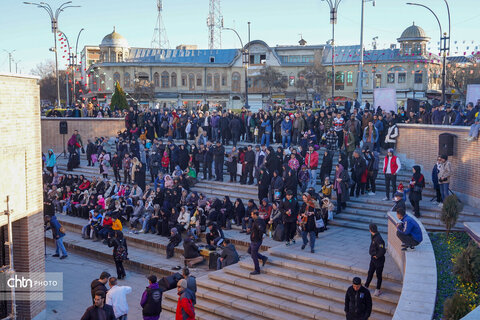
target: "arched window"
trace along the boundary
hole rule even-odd
[[[196,76],[196,85],[199,87],[203,86],[202,85],[202,77],[200,73],[197,73]]]
[[[215,73],[214,76],[214,90],[216,91],[220,90],[220,75],[217,73]]]
[[[115,52],[111,52],[110,55],[110,61],[108,62],[116,62],[116,54]]]
[[[159,75],[158,72],[155,72],[154,75],[154,85],[155,87],[159,87],[160,83]]]
[[[117,72],[115,72],[113,76],[113,85],[114,87],[117,82],[120,84],[120,74]]]
[[[120,51],[117,55],[117,62],[123,62],[123,53],[121,52]]]
[[[129,88],[130,86],[130,75],[128,72],[124,74],[124,86],[125,88]]]
[[[335,89],[338,90],[344,90],[345,74],[345,73],[340,71],[335,73]]]
[[[222,74],[221,83],[222,86],[227,86],[227,76],[226,74]]]
[[[187,85],[187,76],[184,72],[181,76],[181,82],[182,86],[186,87]]]
[[[168,88],[169,86],[169,73],[167,71],[163,71],[165,72],[162,72],[161,77],[161,87],[164,88]]]
[[[347,74],[347,86],[352,86],[353,84],[353,73],[352,71],[348,71]]]
[[[395,66],[388,69],[387,74],[387,83],[395,83],[395,74],[399,73],[398,74],[398,78],[397,82],[400,83],[405,83],[406,75],[406,71],[403,67],[399,66]]]
[[[414,83],[417,84],[422,84],[423,82],[423,74],[421,70],[417,70],[419,71],[415,71],[414,78]]]
[[[192,73],[188,75],[188,80],[189,90],[195,90],[195,78],[194,73],[193,75]]]
[[[207,87],[211,87],[212,85],[212,75],[213,74],[209,73],[207,75],[207,81],[206,79],[207,83]]]
[[[238,72],[234,72],[232,75],[232,91],[236,92],[240,92],[240,84],[241,78],[239,73]]]
[[[177,87],[177,76],[175,72],[172,72],[171,75],[171,87]]]

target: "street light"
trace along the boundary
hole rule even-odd
[[[330,8],[330,22],[332,26],[332,38],[331,42],[332,52],[332,77],[331,82],[332,80],[331,88],[332,100],[332,104],[334,104],[335,79],[335,25],[337,22],[337,13],[338,7],[340,3],[343,0],[321,0],[327,2]]]
[[[73,86],[72,103],[75,103],[76,99],[75,94],[75,78],[76,60],[78,52],[78,43],[79,37],[81,33],[84,29],[82,28],[77,35],[75,50],[76,51],[72,52],[69,42],[68,38],[65,33],[60,30],[57,31],[65,38],[65,39],[67,43],[68,49],[69,62],[68,67],[72,69],[73,81]],[[67,75],[67,101],[69,102],[68,96],[69,98],[68,79],[69,78]]]
[[[249,108],[248,101],[248,52],[246,48],[244,48],[242,39],[241,38],[236,30],[232,28],[228,28],[224,27],[223,30],[227,30],[232,31],[235,33],[239,40],[242,48],[241,50],[242,54],[242,63],[244,64],[245,82],[245,105],[247,109]]]
[[[77,7],[81,6],[73,6],[69,5],[73,1],[67,1],[59,6],[55,11],[52,8],[48,3],[43,2],[37,3],[27,2],[23,2],[24,4],[31,5],[44,9],[49,14],[51,21],[51,25],[52,31],[54,38],[55,64],[56,77],[57,81],[57,104],[61,106],[60,99],[60,88],[59,81],[58,64],[57,35],[56,33],[58,29],[58,19],[61,12],[68,8]]]
[[[13,51],[8,51],[4,49],[2,50],[4,51],[8,54],[9,58],[9,72],[12,73],[12,66],[11,64],[13,60],[13,57],[12,56],[14,51],[15,53],[16,49],[12,50]]]
[[[363,40],[364,18],[364,6],[365,2],[373,2],[373,6],[375,6],[375,0],[361,0],[362,4],[361,9],[361,25],[360,46],[360,58],[359,69],[359,73],[357,81],[357,89],[358,93],[357,95],[357,99],[360,104],[362,103],[363,85],[363,79],[364,49]]]
[[[448,27],[449,31],[448,35],[442,32],[442,26],[440,21],[438,17],[432,9],[422,4],[414,3],[405,3],[408,5],[418,6],[423,7],[430,11],[436,19],[439,26],[440,34],[440,51],[443,52],[442,56],[442,65],[443,63],[442,70],[442,104],[445,104],[446,100],[446,94],[445,96],[446,88],[446,60],[447,50],[449,53],[450,47],[450,41],[451,23],[449,6],[447,0],[444,1],[447,7],[448,17]],[[448,49],[447,46],[447,39],[448,41]]]

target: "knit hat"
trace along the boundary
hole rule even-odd
[[[401,182],[398,186],[398,190],[401,191],[405,190],[404,189],[404,187],[402,183]]]
[[[394,149],[393,148],[389,148],[387,151],[393,154],[394,153]]]

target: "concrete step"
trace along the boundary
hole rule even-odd
[[[336,218],[328,223],[331,224],[329,225],[335,226],[353,229],[364,230],[368,230],[368,223],[356,222],[351,221],[342,219],[338,219]],[[380,233],[387,234],[388,230],[386,226],[382,225],[378,225],[378,230]]]
[[[280,276],[270,273],[270,269],[274,269],[277,258],[272,259],[272,263],[269,262],[263,270],[265,273],[258,277],[250,275],[251,266],[247,264],[240,264],[233,266],[225,273],[213,273],[209,274],[209,280],[216,280],[225,283],[248,289],[260,290],[265,293],[273,295],[279,295],[283,298],[302,304],[312,305],[318,308],[329,311],[342,314],[345,295],[345,289],[349,284],[349,280],[336,279],[328,275],[314,274],[294,268],[287,267],[282,271],[291,270],[291,277]],[[380,313],[393,314],[399,297],[399,293],[393,293],[386,290],[382,297],[373,297],[376,308]],[[313,279],[318,275],[318,281],[304,281],[294,277],[300,274],[309,276]],[[316,297],[330,300],[327,306],[320,304],[323,302],[311,300]],[[294,265],[297,261],[291,261]],[[278,269],[283,269],[279,265]],[[303,295],[310,296],[307,298]],[[319,284],[323,281],[323,285]]]
[[[164,319],[170,320],[175,318],[176,311],[178,298],[178,295],[175,297],[172,297],[170,292],[174,292],[176,294],[177,289],[174,289],[165,293],[164,293],[162,301],[162,313],[161,315],[162,317],[164,312],[169,312],[172,316]],[[225,319],[214,314],[207,312],[196,307],[195,312],[195,316],[196,320],[220,320]],[[171,299],[176,298],[176,300]]]

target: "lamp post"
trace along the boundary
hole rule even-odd
[[[15,53],[16,49],[12,50],[13,51],[8,51],[4,49],[2,50],[4,51],[8,54],[9,60],[9,71],[11,74],[12,70],[12,64],[13,58],[12,56],[14,51]]]
[[[362,103],[363,85],[363,71],[364,57],[363,59],[364,53],[363,37],[364,25],[364,6],[365,2],[373,2],[373,6],[375,6],[375,0],[361,0],[362,3],[361,8],[361,24],[360,45],[360,58],[359,69],[359,73],[357,81],[357,89],[358,93],[357,97],[360,104]]]
[[[57,105],[61,105],[60,100],[60,86],[59,81],[58,64],[57,41],[58,20],[59,14],[67,8],[74,7],[81,7],[79,6],[73,6],[69,5],[73,1],[69,1],[62,4],[54,11],[51,6],[47,3],[43,2],[37,3],[27,2],[23,2],[24,4],[31,5],[35,5],[36,7],[44,9],[49,14],[51,21],[51,25],[52,31],[54,38],[55,65],[56,76],[57,84]]]
[[[335,25],[337,22],[337,13],[338,7],[340,3],[343,0],[321,0],[327,2],[330,8],[330,23],[332,26],[332,38],[331,42],[332,52],[332,80],[331,78],[332,83],[331,86],[332,104],[334,104],[335,86]]]
[[[442,65],[443,63],[442,70],[442,104],[445,104],[446,100],[446,60],[447,50],[449,53],[450,47],[450,42],[451,22],[449,6],[447,0],[444,1],[447,7],[448,17],[448,27],[449,31],[448,35],[442,32],[442,26],[440,21],[438,17],[432,9],[422,4],[414,3],[407,3],[407,5],[410,5],[424,7],[432,13],[436,19],[439,26],[440,36],[440,50],[442,53]],[[447,40],[448,42],[448,48],[447,45]]]
[[[232,28],[225,28],[224,26],[223,30],[229,30],[234,32],[238,38],[240,42],[242,49],[241,48],[242,56],[242,62],[244,66],[245,87],[245,105],[248,109],[249,108],[248,101],[248,52],[246,48],[244,48],[242,39],[241,38],[236,30]]]
[[[75,73],[77,66],[78,48],[78,43],[80,35],[84,29],[83,27],[79,32],[77,36],[75,48],[75,52],[73,58],[73,101],[75,104],[76,100],[76,86]]]
[[[72,98],[72,104],[74,104],[76,100],[75,91],[75,78],[76,60],[78,51],[78,43],[79,37],[81,33],[84,29],[82,28],[77,35],[75,50],[73,53],[72,50],[70,46],[68,38],[65,33],[60,30],[57,31],[65,38],[65,39],[67,43],[68,49],[69,62],[68,67],[71,68],[72,72],[73,79],[72,84],[73,86],[72,90],[73,92],[71,96]],[[68,80],[69,78],[67,74],[67,101],[69,102],[68,96],[69,98]]]

